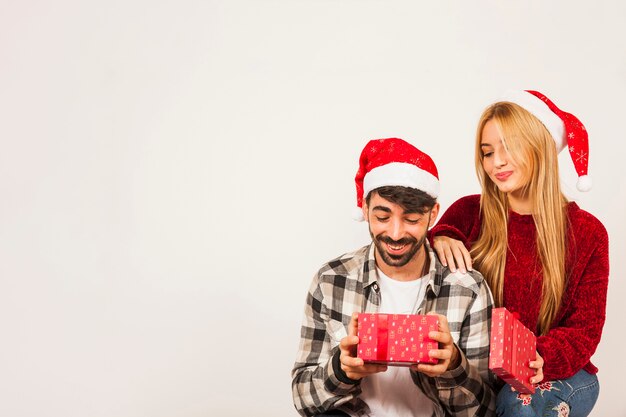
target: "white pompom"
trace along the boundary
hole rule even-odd
[[[577,189],[582,192],[586,192],[590,190],[592,187],[592,181],[591,177],[587,175],[582,175],[584,176],[580,176],[577,182]]]
[[[362,222],[364,219],[362,208],[357,206],[353,209],[352,218],[356,221]]]

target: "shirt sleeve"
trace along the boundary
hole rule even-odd
[[[558,324],[549,330],[548,334],[537,337],[537,349],[544,360],[544,381],[570,378],[589,362],[600,340],[606,314],[606,303],[609,269],[609,252],[607,231],[594,217],[591,222],[577,228],[578,244],[586,244],[593,245],[589,250],[575,250],[572,269],[574,274],[581,274],[580,278],[570,281],[566,294],[563,298]],[[593,240],[587,237],[593,235]]]
[[[337,343],[333,343],[332,337],[327,330],[327,324],[330,313],[324,303],[323,294],[319,286],[319,273],[314,280],[307,295],[299,348],[296,361],[292,371],[292,391],[294,404],[298,412],[304,416],[313,416],[335,408],[354,399],[360,392],[360,385],[357,381],[351,380],[337,369],[338,363],[333,366],[333,356],[339,357],[339,351]]]

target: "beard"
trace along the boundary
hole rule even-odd
[[[401,267],[407,265],[414,257],[423,246],[426,238],[425,234],[419,241],[413,237],[406,237],[396,241],[387,236],[380,234],[374,237],[370,231],[373,240],[376,248],[382,259],[388,266],[395,267]],[[385,245],[385,243],[392,245],[410,245],[409,249],[404,253],[400,255],[394,255],[387,252]]]

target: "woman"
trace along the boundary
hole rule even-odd
[[[538,359],[532,366],[538,369],[532,383],[543,381],[532,395],[520,395],[507,386],[500,390],[497,402],[497,413],[501,416],[587,416],[594,406],[599,392],[597,368],[589,361],[600,340],[605,314],[609,267],[608,252],[608,237],[604,226],[593,216],[565,198],[560,188],[557,153],[567,144],[580,177],[578,186],[582,191],[591,187],[587,175],[587,134],[585,128],[573,115],[563,112],[542,94],[534,91],[509,92],[503,100],[489,106],[482,114],[477,129],[475,153],[476,170],[482,187],[482,194],[463,197],[451,206],[432,230],[434,247],[443,263],[455,270],[455,260],[461,269],[472,264],[486,277],[493,292],[496,306],[503,306],[517,314],[524,325],[534,331],[537,337]]]

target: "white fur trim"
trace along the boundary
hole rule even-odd
[[[357,207],[354,208],[352,214],[352,218],[356,221],[357,221],[361,222],[365,220],[363,215],[363,211],[362,208],[357,206]]]
[[[425,192],[434,198],[438,198],[440,184],[437,178],[428,172],[419,168],[415,165],[407,163],[394,162],[377,167],[369,171],[365,176],[363,180],[363,197],[365,198],[369,192],[377,188],[385,186],[403,186],[417,189]]]
[[[553,112],[543,100],[526,91],[520,90],[509,90],[500,99],[500,101],[505,101],[514,103],[524,108],[540,120],[548,130],[555,141],[558,152],[562,151],[567,145],[567,140],[565,134],[565,129],[563,120]]]
[[[576,186],[579,191],[585,192],[589,191],[592,187],[592,181],[591,177],[587,175],[584,175],[579,177],[578,181]]]

